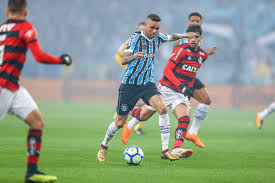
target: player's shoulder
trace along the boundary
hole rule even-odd
[[[208,54],[207,53],[207,52],[200,47],[198,49],[199,54],[203,56]]]
[[[188,44],[186,43],[184,44],[179,45],[175,48],[180,49],[181,49],[185,51],[189,51]]]

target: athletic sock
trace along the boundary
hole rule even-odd
[[[109,126],[106,133],[104,140],[102,141],[102,145],[106,147],[106,149],[109,145],[110,141],[116,133],[119,128],[115,125],[115,122],[112,122]]]
[[[30,129],[29,130],[27,140],[27,146],[28,154],[27,152],[28,160],[28,172],[32,172],[33,173],[37,171],[38,170],[37,165],[37,164],[39,160],[40,152],[41,148],[41,144],[42,130]]]
[[[189,116],[185,116],[183,117],[178,120],[178,124],[177,128],[175,132],[175,135],[174,148],[181,148],[182,146],[182,144],[186,136],[186,131],[187,133],[188,126],[190,122],[190,118]]]
[[[266,117],[271,113],[275,111],[275,102],[274,102],[271,104],[265,109],[261,112],[260,113],[259,115],[262,120],[264,120],[265,116]]]
[[[162,114],[164,115],[159,115],[159,123],[161,134],[162,147],[162,151],[164,151],[168,149],[170,133],[170,122],[168,114]]]
[[[210,106],[211,105],[202,104],[200,103],[197,108],[194,114],[194,115],[191,127],[190,126],[189,133],[191,135],[195,135],[197,134],[200,127],[201,122],[204,120],[207,114],[208,110]]]
[[[135,129],[134,128],[140,121],[135,118],[132,118],[128,124],[128,128],[131,130]]]
[[[142,108],[139,108],[138,107],[134,108],[134,109],[130,111],[131,116],[135,118],[140,121],[140,115]]]

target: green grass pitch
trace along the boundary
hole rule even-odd
[[[43,134],[42,151],[39,166],[41,170],[49,174],[58,176],[58,183],[105,183],[154,182],[158,183],[177,182],[204,183],[257,183],[261,182],[266,183],[275,182],[275,119],[273,114],[266,119],[262,130],[256,129],[255,118],[256,111],[211,109],[201,127],[200,132],[200,138],[206,144],[206,149],[200,149],[190,142],[186,141],[183,147],[194,149],[193,157],[172,162],[160,159],[160,133],[157,115],[143,124],[144,135],[132,135],[127,146],[121,142],[121,129],[112,141],[107,156],[106,162],[101,163],[96,160],[97,151],[115,111],[115,105],[68,103],[39,102],[39,106],[46,124]],[[22,121],[13,116],[8,115],[0,122],[0,183],[22,183],[26,169],[26,137],[28,128]],[[140,166],[129,166],[125,164],[122,158],[123,153],[128,145],[137,145],[143,149],[145,156]],[[174,140],[173,132],[176,126],[176,121],[170,112],[171,125],[170,148]]]

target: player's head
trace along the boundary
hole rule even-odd
[[[159,30],[160,26],[161,19],[158,15],[154,14],[151,14],[147,16],[147,19],[145,23],[144,31],[147,37],[151,39],[155,37]]]
[[[138,25],[137,30],[140,31],[144,30],[145,26],[145,22],[140,22]]]
[[[188,43],[189,47],[194,48],[192,49],[197,49],[202,38],[201,33],[202,35],[202,30],[200,25],[191,25],[191,27],[190,25],[186,31],[187,33],[190,32],[196,33],[198,35],[191,37],[193,38],[187,38]]]
[[[200,13],[196,12],[193,12],[189,14],[188,25],[188,26],[195,25],[201,25],[202,23],[202,15]]]
[[[28,12],[27,9],[27,0],[9,0],[8,3],[8,8],[6,12],[9,18],[12,17],[17,16],[26,17]]]

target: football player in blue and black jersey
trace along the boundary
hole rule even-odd
[[[165,34],[159,33],[161,18],[155,14],[150,14],[147,18],[144,30],[135,33],[129,38],[122,60],[122,65],[128,64],[128,65],[123,74],[122,81],[119,91],[117,110],[117,114],[114,122],[111,123],[108,128],[104,139],[101,144],[97,156],[98,160],[102,162],[106,160],[106,154],[111,140],[119,128],[123,127],[127,119],[129,111],[133,109],[138,100],[141,99],[149,106],[153,107],[159,114],[159,124],[161,131],[162,148],[161,157],[163,159],[175,160],[180,159],[176,156],[172,155],[168,148],[170,132],[170,123],[167,108],[163,100],[163,99],[154,83],[155,61],[155,57],[161,44],[170,41],[180,40],[179,39],[192,37],[198,34],[195,33],[175,34]]]

